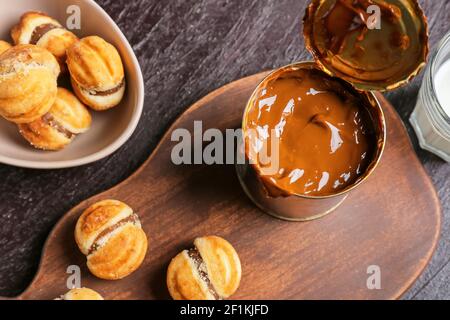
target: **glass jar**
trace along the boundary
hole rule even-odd
[[[450,32],[440,42],[434,52],[427,67],[414,111],[410,117],[410,121],[417,135],[421,148],[429,151],[437,155],[448,162],[450,162],[450,94],[446,106],[440,105],[444,102],[438,99],[439,95],[436,89],[436,76],[445,63],[450,63]],[[450,68],[448,68],[448,78],[450,81]],[[447,85],[450,93],[450,82]]]

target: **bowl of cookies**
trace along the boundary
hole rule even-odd
[[[20,0],[12,6],[5,4],[0,13],[0,146],[0,162],[15,166],[42,169],[51,169],[73,167],[91,163],[109,155],[118,149],[130,138],[138,123],[143,109],[144,95],[143,78],[138,61],[128,41],[114,22],[99,5],[90,0]]]

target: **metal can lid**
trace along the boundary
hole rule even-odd
[[[341,78],[351,83],[360,90],[374,90],[383,91],[395,89],[409,82],[413,77],[417,75],[426,63],[428,52],[428,31],[426,18],[416,0],[312,0],[306,11],[303,23],[303,31],[306,48],[310,51],[319,67],[328,74]]]

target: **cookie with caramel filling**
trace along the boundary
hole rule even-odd
[[[84,211],[77,222],[75,232],[75,239],[78,246],[82,253],[87,256],[87,266],[92,273],[99,278],[109,280],[115,280],[124,278],[139,268],[144,259],[147,249],[147,238],[145,233],[142,229],[139,218],[128,205],[122,202],[114,200],[105,200],[94,204]]]
[[[115,47],[99,37],[95,36],[91,36],[82,39],[67,50],[67,62],[71,77],[72,86],[76,94],[85,104],[98,111],[102,111],[117,106],[121,101],[125,92],[125,84],[124,69],[121,58]]]
[[[55,19],[41,12],[28,12],[23,14],[18,24],[12,28],[11,35],[15,44],[30,44],[39,46],[48,50],[55,56],[59,63],[62,71],[66,71],[66,51],[74,42],[78,41],[77,36],[65,28]]]
[[[19,124],[19,130],[23,137],[33,146],[39,149],[53,151],[62,149],[70,143],[76,135],[86,132],[89,128],[91,124],[91,116],[87,108],[69,91],[63,88],[58,88],[57,97],[54,104],[48,112],[40,118],[30,123],[23,124]]]
[[[42,48],[32,45],[18,45],[7,50],[0,55],[0,115],[6,119],[17,124],[24,123],[30,123],[47,113],[55,101],[57,93],[57,78],[60,72],[60,68],[58,63],[54,56],[48,51]]]
[[[168,268],[167,275],[167,284],[169,292],[173,299],[178,300],[217,300],[227,298],[234,294],[239,285],[241,277],[241,264],[237,253],[231,244],[222,238],[215,236],[208,236],[195,239],[193,248],[183,251],[173,258]]]

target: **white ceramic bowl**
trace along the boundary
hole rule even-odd
[[[44,169],[66,168],[87,164],[101,159],[111,154],[124,144],[131,136],[137,125],[142,112],[144,99],[144,85],[142,75],[138,61],[128,41],[115,23],[100,6],[91,0],[17,0],[13,1],[0,1],[0,39],[11,42],[9,33],[12,26],[16,24],[23,13],[29,11],[42,11],[57,19],[64,25],[69,17],[67,10],[69,6],[74,5],[80,7],[81,19],[81,30],[71,30],[80,37],[92,35],[97,35],[116,46],[120,53],[123,61],[126,73],[127,89],[126,94],[120,105],[108,111],[102,112],[91,112],[93,119],[91,129],[87,132],[76,137],[73,142],[62,151],[52,152],[40,151],[31,147],[20,135],[16,126],[0,117],[0,162],[21,167]]]

